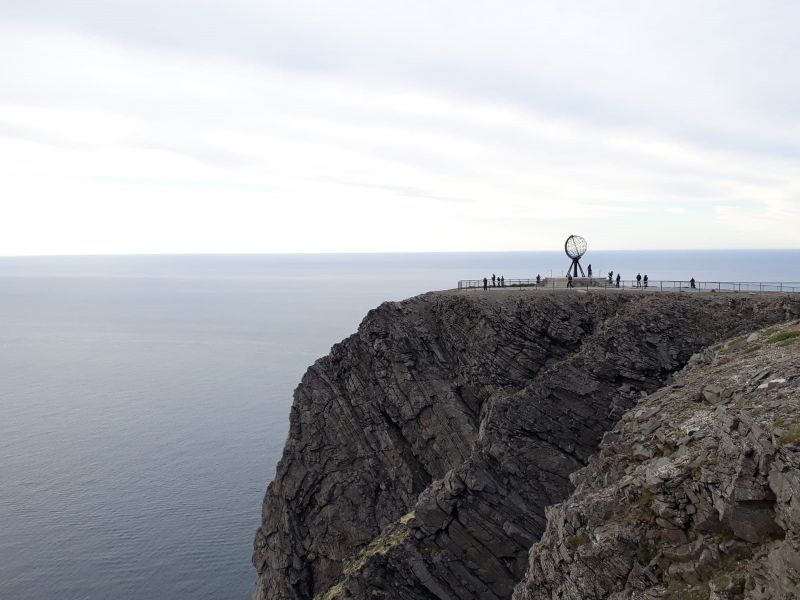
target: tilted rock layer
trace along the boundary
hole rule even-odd
[[[548,526],[542,538],[531,550],[529,573],[514,594],[514,600],[664,599],[786,600],[800,598],[800,351],[800,322],[733,340],[699,355],[671,385],[649,396],[604,437],[600,452],[586,468],[572,475],[577,489],[567,501],[548,510]]]
[[[258,573],[254,599],[285,600],[351,598],[508,599],[528,569],[528,551],[545,530],[545,507],[564,501],[572,489],[568,475],[586,465],[603,437],[644,394],[655,392],[697,352],[721,340],[800,316],[800,296],[753,295],[494,290],[429,294],[398,303],[387,303],[369,313],[357,331],[309,369],[295,393],[289,436],[276,475],[267,492],[253,558]]]

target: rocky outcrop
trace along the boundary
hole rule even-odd
[[[603,436],[644,394],[654,392],[696,352],[732,335],[799,316],[800,298],[777,295],[707,295],[594,292],[499,291],[438,293],[380,306],[366,317],[358,331],[309,369],[296,391],[287,443],[275,479],[267,491],[253,559],[258,572],[255,599],[368,598],[509,598],[528,567],[528,551],[545,529],[545,508],[565,499],[571,490],[569,474],[585,466]]]
[[[800,322],[730,340],[695,357],[674,383],[647,397],[604,437],[599,455],[572,477],[577,489],[568,500],[549,510],[547,530],[530,552],[530,569],[513,600],[657,599],[692,600],[787,599],[800,597],[800,363]]]

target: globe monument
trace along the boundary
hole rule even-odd
[[[583,237],[576,235],[570,235],[565,242],[564,248],[567,255],[572,261],[566,272],[568,273],[572,272],[573,277],[577,277],[579,270],[582,277],[586,276],[583,268],[580,262],[580,258],[587,252],[587,242]]]

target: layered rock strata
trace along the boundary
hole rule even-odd
[[[577,488],[569,499],[548,511],[548,529],[531,551],[529,573],[514,595],[514,600],[666,599],[707,600],[786,600],[800,597],[800,322],[739,338],[698,355],[673,384],[651,395],[604,437],[600,452],[586,468],[572,475]]]
[[[254,598],[271,600],[325,598],[509,598],[528,567],[528,551],[545,529],[545,507],[565,500],[571,489],[569,474],[587,464],[602,437],[644,394],[654,392],[696,352],[730,336],[799,316],[800,299],[781,295],[700,295],[598,292],[536,292],[504,291],[429,294],[399,303],[387,303],[368,314],[357,332],[309,369],[295,393],[288,440],[276,476],[267,493],[252,559],[259,573]]]

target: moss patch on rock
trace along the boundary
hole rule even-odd
[[[313,600],[334,600],[342,594],[344,590],[342,583],[338,583],[327,590],[326,592],[316,595]]]
[[[348,576],[353,574],[360,570],[372,557],[381,554],[386,554],[391,548],[400,544],[406,540],[410,536],[410,531],[406,526],[409,521],[415,517],[413,511],[403,516],[394,523],[388,526],[385,531],[358,554],[354,560],[346,565],[343,571],[344,575]]]
[[[777,333],[773,334],[768,340],[772,343],[777,343],[790,342],[797,341],[800,337],[800,330],[796,330],[794,331],[784,331]]]

